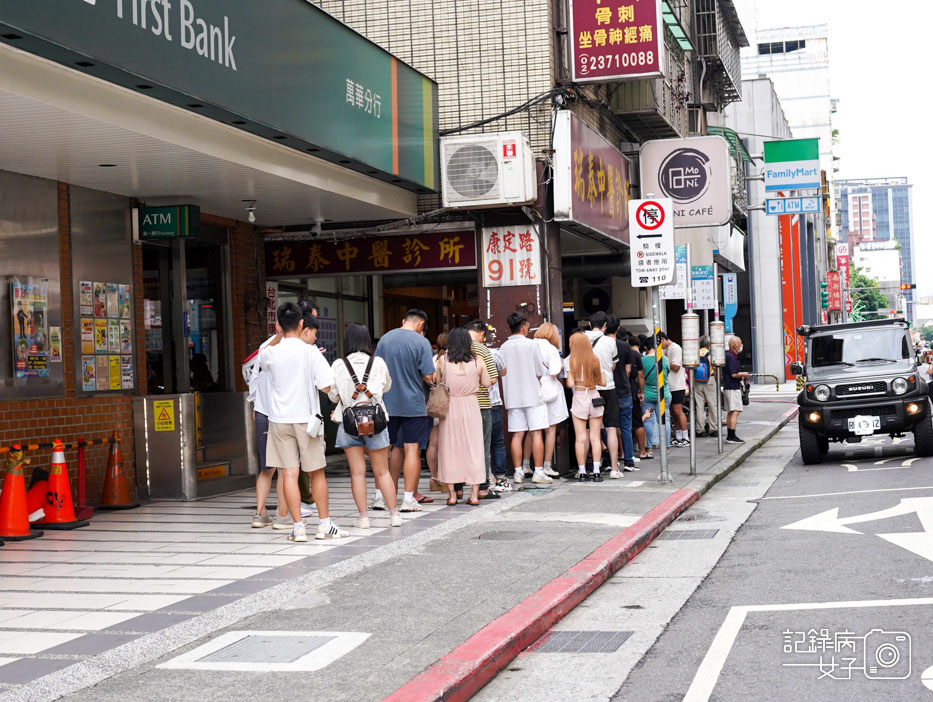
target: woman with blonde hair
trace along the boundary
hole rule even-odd
[[[560,338],[557,326],[549,322],[544,322],[535,333],[534,338],[545,367],[540,379],[542,394],[547,406],[548,414],[548,427],[545,433],[545,445],[543,467],[544,473],[550,477],[558,477],[560,473],[552,469],[558,425],[568,418],[569,414],[563,388],[558,378],[564,367],[560,354]]]
[[[572,417],[575,431],[575,447],[578,469],[576,480],[583,482],[589,480],[596,482],[602,482],[600,470],[600,455],[602,419],[604,411],[604,401],[597,390],[598,386],[604,385],[606,380],[599,361],[587,336],[580,331],[571,335],[569,343],[570,350],[566,383],[573,391],[572,403],[570,413]],[[590,479],[586,473],[587,431],[593,458],[593,473]]]

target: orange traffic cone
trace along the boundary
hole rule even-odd
[[[14,444],[11,448],[8,458],[8,467],[4,478],[2,493],[0,493],[0,537],[12,541],[26,540],[41,536],[43,532],[39,531],[30,531],[27,504],[24,471],[24,465],[29,462],[24,457],[23,450],[19,444]]]
[[[48,490],[48,472],[40,468],[35,468],[32,473],[29,489],[26,494],[26,498],[28,518],[30,523],[34,523],[44,519],[45,515],[44,507]]]
[[[53,452],[46,498],[45,510],[46,516],[40,523],[44,528],[56,530],[68,530],[86,526],[90,523],[86,520],[78,520],[75,514],[72,496],[67,474],[67,467],[65,463],[63,441],[55,439],[53,443]]]
[[[105,510],[121,510],[139,507],[139,502],[132,499],[129,492],[126,474],[123,468],[123,459],[119,441],[119,433],[114,431],[110,454],[108,458],[108,464],[104,487],[102,504],[97,508]]]

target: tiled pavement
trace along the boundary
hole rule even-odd
[[[345,469],[328,470],[331,516],[352,535],[340,540],[314,541],[315,517],[309,518],[309,543],[297,545],[287,541],[288,531],[250,528],[255,496],[248,490],[193,503],[152,502],[134,510],[96,513],[89,527],[71,531],[46,531],[44,537],[24,542],[8,542],[0,550],[0,685],[21,685],[149,633],[171,626],[283,581],[331,565],[461,514],[459,510],[446,508],[443,498],[434,492],[435,503],[423,505],[424,512],[405,514],[405,526],[391,529],[388,513],[370,512],[372,529],[362,531],[351,526],[357,515]]]

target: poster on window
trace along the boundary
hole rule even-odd
[[[134,380],[133,361],[132,356],[121,356],[121,375],[122,389],[126,390],[134,388]]]
[[[118,284],[119,315],[121,319],[129,319],[131,316],[131,290],[129,285]]]
[[[95,353],[102,354],[100,353],[106,354],[108,351],[108,342],[107,319],[94,319],[94,339]]]
[[[105,355],[97,355],[95,358],[95,368],[96,390],[99,391],[105,391],[109,390],[109,358]]]
[[[81,353],[87,355],[95,353],[94,336],[94,326],[95,320],[92,318],[80,318],[80,325]]]
[[[121,342],[120,339],[120,321],[118,320],[111,319],[107,321],[107,353],[114,354],[120,353]]]
[[[95,375],[95,356],[86,356],[82,356],[82,390],[85,392],[92,392],[96,390]]]
[[[94,312],[94,316],[100,318],[105,318],[107,315],[107,304],[106,283],[94,282],[93,285]]]
[[[128,354],[132,353],[132,328],[129,320],[120,320],[119,322],[120,336],[120,350],[121,354]]]
[[[10,276],[10,292],[13,334],[13,366],[15,378],[49,377],[48,295],[48,280],[43,278]]]
[[[121,356],[109,356],[109,390],[120,390],[122,387],[121,362]]]
[[[50,327],[49,332],[49,360],[53,363],[62,363],[62,342],[61,327]]]
[[[115,283],[106,283],[106,317],[113,318],[119,317],[119,286]]]
[[[93,282],[89,281],[79,281],[79,294],[80,314],[88,316],[94,315],[94,305]]]

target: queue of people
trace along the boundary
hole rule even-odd
[[[720,429],[713,414],[716,371],[722,373],[728,442],[741,443],[735,429],[742,402],[740,384],[747,375],[737,363],[742,339],[732,337],[725,367],[716,370],[709,361],[709,340],[701,340],[701,365],[688,389],[682,347],[662,332],[656,338],[626,334],[616,317],[600,311],[591,316],[589,328],[574,329],[568,340],[569,353],[562,359],[560,332],[554,324],[544,322],[531,337],[527,318],[517,311],[506,319],[511,334],[498,350],[487,346],[487,323],[478,319],[438,337],[436,355],[426,335],[429,316],[420,309],[409,310],[399,327],[383,335],[374,348],[368,328],[359,324],[346,325],[343,357],[329,365],[317,343],[316,307],[309,304],[284,303],[277,309],[277,330],[243,366],[254,408],[261,468],[256,483],[257,503],[251,526],[288,529],[291,542],[308,541],[303,519],[315,508],[320,519],[315,539],[339,539],[349,535],[329,517],[323,417],[318,393],[325,393],[336,406],[329,419],[337,424],[335,447],[344,450],[349,468],[353,498],[359,514],[354,527],[370,528],[369,510],[388,511],[392,527],[402,526],[401,512],[416,512],[433,499],[418,492],[422,451],[426,450],[433,488],[447,491],[447,505],[457,505],[469,485],[467,504],[475,506],[526,481],[547,486],[556,478],[555,445],[559,427],[571,418],[577,468],[565,477],[602,483],[604,470],[615,480],[660,450],[690,446],[684,404],[688,392],[696,392],[696,436],[715,436]],[[671,409],[663,441],[656,411],[662,395]],[[277,472],[278,515],[265,511],[273,476]],[[368,503],[366,472],[368,457],[377,492]],[[404,479],[402,502],[397,501],[398,482]],[[658,366],[656,341],[664,349]],[[505,428],[512,435],[506,452]]]

